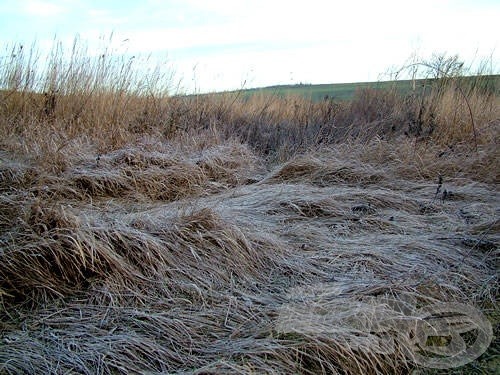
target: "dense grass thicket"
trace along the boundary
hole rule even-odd
[[[375,320],[373,300],[393,302],[376,305],[377,314],[396,318],[437,302],[464,303],[481,311],[492,323],[494,336],[488,350],[477,360],[453,371],[488,373],[498,367],[499,152],[500,98],[496,80],[488,76],[463,79],[454,73],[426,82],[424,88],[406,93],[391,89],[358,89],[351,101],[311,101],[299,96],[225,94],[188,96],[168,95],[168,76],[159,69],[139,70],[135,60],[117,56],[106,50],[92,55],[76,42],[69,56],[57,45],[49,59],[41,59],[35,50],[14,46],[3,59],[0,68],[0,373],[267,373],[404,374],[416,368],[423,373],[438,373],[414,361],[409,343],[395,336],[393,351],[376,350],[377,334],[351,324],[358,319]],[[328,318],[328,329],[319,330],[310,314]]]

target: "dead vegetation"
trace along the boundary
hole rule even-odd
[[[418,316],[418,309],[439,302],[460,302],[479,309],[498,326],[498,248],[499,238],[498,151],[498,97],[470,91],[469,102],[475,117],[477,151],[462,101],[445,90],[438,96],[424,97],[427,111],[436,111],[436,115],[419,118],[434,131],[416,135],[409,130],[417,103],[388,92],[363,91],[350,103],[312,103],[296,98],[261,97],[248,100],[232,96],[165,97],[124,90],[123,86],[94,86],[100,65],[90,65],[90,73],[63,80],[43,98],[22,77],[23,60],[15,60],[17,70],[3,68],[4,81],[12,84],[1,93],[0,212],[0,373],[311,373],[368,374],[405,373],[419,366],[412,359],[411,345],[395,332],[382,332],[368,328],[382,316],[387,320]],[[494,355],[485,354],[478,365],[485,371],[495,365]],[[380,348],[382,334],[391,336],[396,346]],[[498,350],[498,341],[492,342],[490,351]]]

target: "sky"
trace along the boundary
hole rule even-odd
[[[51,46],[55,38],[69,45],[76,36],[87,42],[90,49],[100,40],[112,37],[111,45],[119,52],[150,56],[173,71],[181,89],[186,92],[208,92],[282,84],[362,82],[389,79],[388,73],[403,65],[413,56],[428,60],[434,54],[457,55],[470,66],[489,59],[496,69],[500,64],[500,0],[382,0],[372,1],[350,0],[299,0],[146,0],[137,1],[119,0],[0,0],[0,53],[4,55],[7,46],[13,43],[30,43],[34,41],[43,49]]]

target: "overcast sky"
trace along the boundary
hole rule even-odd
[[[40,46],[50,45],[55,36],[62,41],[71,41],[77,34],[92,45],[99,37],[112,35],[117,46],[132,53],[151,54],[163,61],[167,58],[186,90],[210,91],[240,88],[245,81],[245,87],[256,87],[278,84],[371,81],[385,78],[382,74],[394,67],[402,65],[414,52],[425,59],[433,53],[457,54],[469,64],[493,55],[493,63],[498,67],[500,43],[499,36],[500,0],[382,0],[372,1],[350,0],[335,1],[305,0],[300,1],[246,0],[109,0],[0,0],[0,43],[32,42],[35,38]]]

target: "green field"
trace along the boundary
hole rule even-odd
[[[383,81],[373,82],[342,83],[318,84],[278,85],[259,88],[252,88],[241,91],[245,96],[249,96],[257,94],[267,94],[276,95],[281,97],[294,96],[300,96],[316,102],[323,100],[327,97],[336,100],[348,100],[352,99],[356,91],[360,89],[370,88],[379,89],[394,89],[403,94],[409,93],[414,87],[418,90],[425,86],[429,86],[434,80],[430,79],[420,79],[415,81],[411,80]],[[462,78],[466,84],[480,84],[498,93],[500,80],[500,75],[487,75],[478,77],[474,76]]]
[[[350,100],[353,96],[356,90],[367,88],[376,88],[387,89],[396,87],[400,90],[411,90],[411,81],[403,81],[366,82],[354,83],[322,84],[308,84],[286,85],[281,85],[245,90],[244,93],[251,95],[258,93],[278,95],[283,97],[290,96],[301,96],[316,101],[322,100],[327,96],[332,99],[343,100]]]

